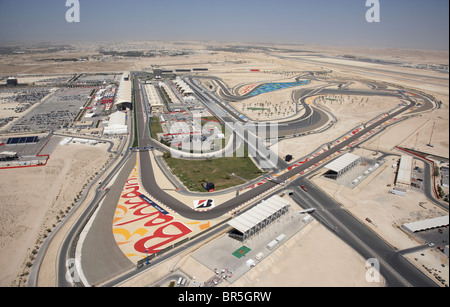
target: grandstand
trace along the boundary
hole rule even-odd
[[[0,152],[0,161],[11,161],[19,159],[19,158],[16,152],[4,151],[5,152]]]
[[[244,241],[251,237],[288,212],[290,205],[289,201],[286,200],[277,195],[274,196],[264,201],[228,222],[228,225],[232,226],[233,230],[229,234],[229,236],[240,241]]]

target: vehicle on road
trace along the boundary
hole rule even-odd
[[[307,188],[303,185],[301,185],[301,188],[306,192],[308,192]]]

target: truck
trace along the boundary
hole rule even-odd
[[[275,248],[275,247],[278,243],[278,241],[276,240],[274,240],[270,242],[269,243],[266,247],[267,247],[267,249],[271,250]]]

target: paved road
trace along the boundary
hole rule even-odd
[[[142,183],[147,191],[154,197],[179,214],[187,218],[199,220],[207,220],[216,218],[223,215],[244,203],[262,194],[266,191],[276,186],[278,184],[270,181],[232,199],[206,212],[197,212],[166,193],[157,186],[156,181],[153,174],[153,170],[149,156],[145,154],[141,154],[140,159]],[[300,173],[308,168],[341,150],[351,143],[390,119],[395,117],[410,109],[415,103],[411,101],[408,105],[367,127],[356,134],[323,153],[295,168],[279,176],[278,179],[282,180],[286,180]],[[137,118],[138,131],[145,131],[148,126],[146,122],[140,95],[135,95],[136,98]],[[143,135],[139,135],[139,146],[153,146],[153,142],[146,131]],[[135,86],[138,86],[138,81],[135,77]]]
[[[321,208],[318,219],[333,230],[339,224],[341,231],[338,230],[339,236],[357,250],[363,257],[379,259],[381,266],[381,273],[386,279],[390,286],[436,286],[433,282],[413,266],[381,239],[330,199],[326,198],[317,190],[310,188],[312,192],[311,198],[306,200],[300,196],[301,190],[297,190],[297,197],[301,203],[314,203]],[[156,184],[150,159],[148,155],[140,154],[142,181],[143,185],[150,194],[181,215],[191,219],[204,220],[217,218],[249,200],[276,186],[278,184],[270,181],[232,199],[209,211],[203,212],[196,212],[158,188]],[[281,180],[286,180],[341,150],[373,129],[385,122],[409,110],[415,103],[411,100],[408,105],[367,127],[328,151],[319,155],[300,166],[278,177]],[[136,94],[136,103],[138,122],[138,131],[143,131],[147,127],[140,97]],[[139,139],[139,146],[148,146],[154,143],[145,133]],[[296,180],[294,185],[303,182]],[[370,92],[376,95],[380,92]],[[352,95],[351,91],[345,94]],[[364,95],[369,94],[364,91]]]
[[[102,205],[99,209],[94,219],[84,240],[81,252],[82,253],[81,262],[84,275],[91,285],[98,284],[135,267],[135,263],[131,262],[124,254],[117,244],[112,231],[112,223],[117,208],[117,204],[126,182],[136,163],[136,155],[134,152],[129,158],[120,172],[119,171],[114,185],[105,196]]]
[[[278,125],[278,133],[279,137],[291,136],[297,134],[307,133],[316,129],[323,127],[330,119],[328,114],[322,110],[312,105],[306,104],[305,100],[309,97],[317,95],[340,95],[363,96],[381,96],[402,98],[402,95],[396,91],[391,90],[387,90],[383,87],[375,87],[371,90],[360,90],[332,89],[326,88],[329,86],[325,86],[318,88],[304,88],[293,90],[293,101],[302,105],[306,112],[301,117],[288,121],[284,121]],[[250,94],[265,84],[261,84],[251,91],[241,96],[231,93],[227,86],[220,78],[209,76],[211,77],[189,77],[190,84],[195,84],[194,79],[205,79],[214,80],[219,86],[221,90],[220,96],[225,100],[234,102],[248,99]],[[223,102],[207,92],[200,93],[196,91],[198,96],[205,96],[223,109],[227,111],[230,117],[240,122],[246,121],[227,108]],[[308,77],[303,75],[295,79],[297,80],[301,77]],[[336,82],[331,82],[331,85],[335,85]]]
[[[301,177],[287,187],[292,188],[294,192],[292,197],[303,209],[314,208],[318,209],[311,215],[317,220],[350,246],[367,260],[373,258],[377,259],[380,264],[380,273],[386,280],[387,286],[396,287],[432,287],[437,285],[429,278],[403,257],[401,252],[394,249],[375,233],[355,218],[332,199],[305,178]],[[300,186],[304,184],[309,192],[303,191]]]
[[[72,286],[71,282],[67,281],[66,277],[67,269],[67,259],[74,259],[76,246],[81,233],[89,221],[102,200],[106,205],[99,209],[102,214],[98,215],[102,221],[96,220],[92,226],[96,231],[90,230],[86,239],[87,244],[83,246],[84,260],[82,257],[82,263],[83,271],[89,272],[90,282],[94,283],[102,280],[107,272],[112,273],[112,271],[108,269],[108,265],[119,262],[123,265],[129,265],[131,264],[119,250],[112,235],[111,228],[111,223],[121,191],[131,171],[135,164],[135,160],[128,158],[128,150],[125,155],[117,166],[111,171],[102,184],[97,187],[92,187],[98,189],[94,198],[78,219],[74,224],[61,245],[57,262],[57,286],[62,287]],[[124,170],[120,174],[116,182],[120,187],[108,191],[102,190],[125,164]],[[103,262],[103,257],[107,257],[107,262]],[[98,185],[94,180],[93,184]]]
[[[99,203],[103,198],[109,205],[101,209],[93,226],[94,231],[90,232],[86,238],[83,252],[85,256],[82,265],[86,275],[91,283],[99,282],[130,268],[133,264],[120,252],[111,233],[110,223],[116,207],[116,200],[120,197],[121,188],[117,188],[106,194],[102,192],[97,193],[94,200],[89,208],[75,224],[73,228],[62,245],[58,262],[58,286],[71,286],[65,279],[66,269],[66,259],[73,257],[76,242],[81,231],[96,209]],[[163,203],[181,215],[196,220],[204,220],[213,219],[222,215],[269,189],[276,186],[276,182],[268,182],[229,201],[207,212],[197,212],[161,190],[157,185],[154,177],[152,165],[148,154],[140,154],[142,182],[147,191]],[[375,127],[409,109],[415,103],[411,102],[411,104],[392,114],[388,117],[368,127],[339,145],[279,177],[283,181],[291,177],[340,150]],[[152,146],[157,145],[150,137],[148,129],[147,118],[140,96],[140,89],[136,86],[136,103],[139,146]],[[135,156],[133,155],[128,159],[123,159],[124,170],[120,173],[116,183],[116,187],[123,186],[135,162]],[[385,259],[395,264],[403,265],[403,258],[397,253],[391,251],[383,254]],[[111,178],[120,170],[117,166],[107,178]],[[413,280],[417,276],[410,276]],[[137,78],[135,80],[137,86]]]
[[[321,64],[325,67],[336,67],[345,68],[346,70],[353,71],[366,74],[372,76],[377,75],[385,77],[393,77],[404,80],[408,81],[417,82],[418,78],[422,80],[427,79],[443,81],[448,81],[449,79],[448,74],[443,74],[442,73],[443,77],[430,76],[426,75],[427,71],[425,71],[425,75],[404,72],[400,71],[384,69],[372,67],[366,67],[362,68],[362,66],[339,63],[335,63],[323,61],[312,59],[307,59],[303,57],[288,57],[275,55],[271,55],[271,56],[282,59],[286,59],[292,61],[296,61],[317,64]],[[431,81],[424,81],[423,83],[431,85],[443,86],[442,84],[430,82]]]

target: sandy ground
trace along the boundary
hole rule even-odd
[[[422,192],[408,189],[405,197],[389,194],[388,191],[394,186],[396,169],[392,168],[392,164],[398,160],[399,156],[387,156],[383,165],[355,188],[351,189],[321,176],[326,170],[322,170],[318,175],[314,176],[313,182],[339,203],[344,208],[349,211],[363,223],[387,241],[390,245],[399,250],[415,247],[426,243],[409,236],[401,228],[402,224],[448,215],[448,211],[444,210],[430,202]],[[427,252],[428,257],[419,257],[417,261],[412,261],[418,268],[423,269],[422,264],[426,264],[430,267],[440,268],[442,272],[441,276],[448,281],[448,258],[441,253],[430,248]],[[366,150],[358,150],[353,153],[363,156],[370,157],[374,154]],[[414,165],[423,168],[423,162],[415,160]],[[366,218],[370,219],[371,223],[367,222]],[[445,268],[440,267],[443,263]]]
[[[2,213],[0,217],[0,257],[2,264],[0,268],[0,286],[16,286],[21,285],[21,278],[18,276],[29,271],[26,264],[30,259],[33,250],[40,244],[47,233],[47,229],[53,229],[57,221],[56,216],[62,216],[61,211],[66,215],[65,211],[71,208],[75,198],[83,189],[84,184],[89,181],[90,177],[100,170],[109,158],[106,151],[108,144],[94,146],[77,144],[71,144],[64,146],[58,146],[45,167],[28,168],[5,170],[0,170],[0,206]]]
[[[364,146],[390,151],[397,145],[414,147],[447,157],[449,153],[448,94],[448,75],[430,71],[318,57],[314,56],[282,59],[269,56],[264,53],[248,53],[214,52],[204,49],[204,43],[186,43],[181,47],[196,49],[200,54],[179,57],[114,59],[104,62],[91,59],[86,62],[36,62],[41,58],[67,57],[96,54],[93,52],[6,56],[0,59],[0,71],[4,74],[34,74],[118,71],[148,69],[157,64],[168,69],[205,67],[211,70],[205,74],[221,77],[231,88],[243,84],[288,79],[305,70],[333,69],[332,77],[339,77],[372,79],[415,88],[430,94],[444,103],[442,109],[419,116],[388,129],[379,136],[367,142]],[[0,206],[2,213],[0,220],[0,257],[2,264],[0,271],[0,286],[15,286],[23,284],[19,275],[27,271],[26,264],[35,246],[39,245],[48,228],[52,229],[60,210],[65,211],[90,177],[104,165],[109,156],[102,144],[96,146],[72,144],[67,147],[58,146],[46,167],[1,171],[0,182]],[[366,284],[364,260],[320,226],[316,225],[307,232],[303,232],[286,243],[287,248],[274,253],[274,259],[266,258],[266,270],[254,269],[241,283],[245,286],[303,285],[312,286],[382,286],[382,284]],[[409,218],[426,217],[441,213],[432,208],[425,209],[417,208],[417,203],[423,196],[411,193],[404,199],[390,199],[388,194],[377,195],[377,189],[372,189],[368,198],[361,189],[349,191],[327,184],[329,193],[335,197],[347,208],[363,219],[369,214],[376,223],[375,229],[387,237],[393,245],[403,248],[416,244],[395,227]],[[371,102],[354,108],[355,101],[343,97],[342,103],[323,103],[322,106],[335,114],[340,121],[332,128],[321,134],[280,142],[280,155],[294,152],[294,159],[306,155],[326,141],[337,138],[360,122],[373,117],[377,112],[391,109],[392,101],[376,101],[376,97],[370,97]],[[349,54],[380,59],[401,60],[413,63],[448,64],[448,52],[409,50],[397,50],[316,46],[292,46],[284,45],[279,48],[318,52],[333,56]],[[180,267],[188,271],[196,268],[198,276],[210,277],[210,271],[200,268],[196,262],[187,255],[180,255],[162,265],[152,278],[166,275],[168,271]],[[386,188],[386,181],[392,175],[381,170],[379,174],[372,178],[371,184],[377,184],[384,193]],[[436,125],[433,137],[434,149],[426,146],[429,141],[434,121]],[[291,95],[279,92],[273,99],[283,101]],[[424,75],[418,78],[397,74],[399,72]],[[384,70],[375,74],[368,68],[375,68]],[[349,89],[356,89],[363,85],[355,83]],[[298,265],[299,256],[307,265]],[[339,257],[330,258],[330,253],[338,253]],[[260,72],[250,72],[249,69],[260,69]],[[223,46],[211,42],[211,46]],[[359,67],[346,67],[341,64],[355,66]],[[140,285],[147,285],[143,279]],[[257,99],[266,99],[263,95]]]
[[[391,151],[396,146],[401,146],[409,148],[414,148],[420,151],[444,157],[449,157],[449,130],[448,107],[444,106],[442,109],[420,115],[392,127],[371,140],[367,142],[366,146],[373,149],[379,148],[384,151]],[[431,141],[434,147],[427,146]]]
[[[313,134],[291,139],[281,141],[272,149],[277,150],[280,157],[284,157],[288,154],[293,155],[294,160],[299,159],[307,155],[316,149],[321,145],[329,141],[335,140],[357,126],[372,119],[376,116],[392,109],[401,102],[398,99],[389,97],[380,97],[374,96],[370,97],[360,96],[354,97],[334,95],[328,96],[317,96],[315,100],[318,105],[329,113],[335,114],[337,121],[331,128],[319,134]]]
[[[332,233],[317,222],[312,222],[264,259],[256,266],[232,284],[225,282],[221,283],[220,287],[350,287],[384,287],[385,282],[382,276],[377,282],[367,282],[366,277],[366,261]],[[161,285],[160,281],[172,273],[181,272],[192,278],[189,286],[195,287],[195,282],[202,284],[215,275],[213,271],[202,264],[191,256],[197,246],[192,250],[186,251],[160,264],[151,270],[143,274],[138,278],[125,282],[120,286],[152,286],[156,285],[167,286],[166,284]]]
[[[328,230],[316,222],[314,222],[301,231],[245,275],[231,286],[254,287],[384,287],[384,281],[382,277],[375,283],[366,282],[366,267],[365,260]]]

